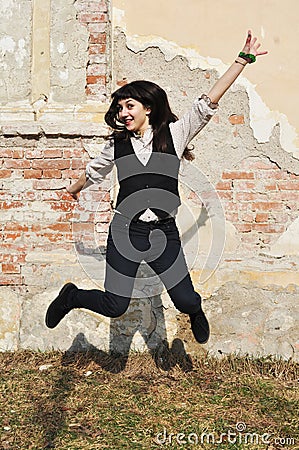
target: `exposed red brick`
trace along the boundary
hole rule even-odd
[[[270,180],[276,180],[285,179],[286,177],[286,176],[285,172],[281,170],[277,170],[272,168],[266,171],[256,171],[256,177],[257,179]]]
[[[90,42],[92,44],[106,44],[107,39],[106,37],[106,33],[98,33],[92,32],[94,33],[90,33],[89,43]]]
[[[13,150],[11,149],[1,148],[0,151],[0,157],[3,158],[12,158],[12,156]]]
[[[285,231],[285,226],[281,224],[271,224],[257,223],[253,223],[252,225],[252,229],[258,231],[258,232],[269,233],[281,233]]]
[[[63,158],[68,158],[66,159],[75,158],[81,158],[85,155],[83,154],[87,155],[86,151],[83,149],[78,149],[74,148],[76,149],[63,149]]]
[[[288,181],[280,181],[278,184],[279,189],[284,190],[297,190],[299,191],[299,180],[292,180]],[[299,199],[299,192],[298,193],[298,201]]]
[[[252,224],[246,223],[237,223],[239,224],[235,224],[235,225],[239,232],[246,233],[250,232],[252,229]]]
[[[73,225],[72,229],[74,233],[82,233],[80,232],[89,233],[94,233],[95,229],[95,224],[90,222],[80,222],[76,223],[73,223]]]
[[[24,172],[24,178],[27,179],[38,179],[42,177],[42,170],[36,169],[25,169]]]
[[[24,156],[24,152],[23,150],[19,150],[18,148],[18,150],[14,149],[12,152],[12,158],[17,159],[23,158]]]
[[[98,84],[90,84],[92,85],[88,85],[86,89],[86,94],[89,99],[101,101],[104,99],[106,94],[105,93],[106,90],[104,85]]]
[[[284,212],[274,211],[275,212],[270,212],[270,218],[276,223],[283,223],[285,226],[290,218],[288,214],[289,213]]]
[[[245,181],[238,180],[234,182],[234,187],[236,191],[250,191],[254,190],[256,186],[255,182]]]
[[[232,200],[233,196],[233,193],[232,192],[223,190],[224,191],[219,191],[218,194],[220,199],[225,199]]]
[[[25,263],[26,254],[25,253],[13,254],[8,254],[0,253],[0,262],[11,263],[18,263],[20,264]]]
[[[14,241],[21,238],[23,233],[21,232],[6,232],[5,234],[4,232],[4,237],[5,241],[12,240]]]
[[[45,149],[44,152],[44,157],[47,158],[61,158],[62,156],[62,149]]]
[[[96,76],[87,76],[86,81],[87,79],[87,84],[100,84],[105,85],[106,81],[106,75],[98,75]]]
[[[87,23],[96,23],[107,22],[107,15],[106,13],[96,12],[92,12],[88,13],[79,13],[78,18],[80,22]]]
[[[52,225],[47,225],[46,228],[47,228],[54,231],[65,232],[70,232],[71,230],[71,224],[69,223],[65,223],[59,222],[61,223],[50,224]]]
[[[40,232],[42,228],[42,225],[40,224],[33,223],[31,226],[31,231],[34,233]]]
[[[252,209],[255,211],[266,211],[277,210],[279,211],[284,209],[284,205],[282,203],[278,202],[270,202],[264,201],[266,202],[256,202],[252,204]]]
[[[87,75],[90,76],[98,76],[105,75],[107,71],[107,64],[103,63],[99,64],[92,64],[88,65],[87,70]],[[105,76],[105,80],[106,82],[106,78]]]
[[[227,182],[219,181],[216,185],[216,189],[219,190],[230,190],[232,187],[232,182],[228,181]]]
[[[239,202],[246,201],[253,201],[257,199],[257,195],[256,193],[248,192],[236,192],[235,196],[235,200]]]
[[[231,180],[238,179],[254,179],[255,177],[253,172],[237,171],[227,171],[222,174],[222,178],[225,179],[233,179]]]
[[[255,216],[255,221],[258,222],[267,222],[269,218],[269,213],[257,213]]]
[[[119,86],[121,87],[127,84],[128,84],[128,82],[127,78],[123,78],[122,80],[118,80],[116,83],[118,87]]]
[[[56,178],[58,179],[62,177],[62,171],[58,169],[47,169],[43,170],[43,178]]]
[[[90,33],[103,33],[105,32],[107,27],[107,23],[103,22],[101,23],[89,23],[88,22],[87,27]]]
[[[67,169],[62,171],[62,178],[65,179],[75,179],[75,180],[79,178],[82,174],[82,168],[86,166],[82,162],[82,167],[81,169]]]
[[[23,159],[7,159],[5,163],[6,168],[19,169],[29,169],[31,166],[31,162],[27,160]]]
[[[91,56],[92,55],[102,54],[106,52],[106,44],[92,44],[89,47],[88,52]]]
[[[33,189],[38,190],[52,190],[52,189],[56,191],[57,189],[57,180],[47,179],[38,179],[34,180],[33,181]]]
[[[58,242],[66,239],[66,236],[64,234],[58,233],[51,233],[43,232],[42,235],[42,237],[50,241],[51,242]]]
[[[69,169],[70,167],[70,161],[66,160],[58,159],[42,159],[44,160],[40,160],[32,161],[32,167],[36,169],[61,169],[59,170],[65,169]]]
[[[50,204],[52,210],[57,211],[71,211],[75,206],[76,205],[72,202],[61,201],[53,202],[49,201],[51,202],[47,202]]]
[[[95,216],[95,220],[98,222],[110,222],[111,216],[111,212],[100,212],[102,213],[96,212]]]
[[[109,228],[109,223],[98,223],[96,227],[96,231],[101,233],[102,232],[107,232]]]
[[[24,203],[20,201],[1,201],[0,204],[0,209],[8,210],[11,209],[18,209],[24,207]]]
[[[278,165],[269,160],[247,160],[246,163],[246,167],[249,168],[259,170],[266,170],[266,171],[271,169],[274,170],[279,170],[279,169]],[[267,174],[264,175],[267,176]],[[245,165],[245,160],[244,163]]]
[[[20,266],[19,264],[7,263],[3,263],[2,266],[2,273],[15,274],[21,273],[20,272]]]
[[[22,276],[18,274],[5,274],[1,275],[0,273],[0,285],[4,285],[8,286],[9,285],[21,285],[22,283]]]
[[[247,212],[243,212],[239,213],[240,219],[244,222],[250,222],[250,223],[254,221],[254,217],[255,217],[254,213],[250,211],[245,211]]]
[[[238,214],[236,211],[235,213],[226,211],[225,214],[226,219],[231,222],[238,222]]]
[[[84,170],[86,165],[86,163],[80,159],[74,159],[74,157],[71,161],[71,168],[74,169],[80,169]]]
[[[234,125],[239,124],[244,124],[244,116],[242,115],[238,115],[234,114],[229,117],[229,122]]]
[[[277,184],[275,183],[270,183],[272,184],[268,184],[264,186],[265,190],[268,191],[276,191],[277,189]]]
[[[43,158],[43,151],[39,149],[27,149],[25,152],[25,158],[28,159],[38,159]]]
[[[29,228],[28,229],[28,225],[24,225],[19,223],[20,222],[7,222],[5,225],[4,230],[6,231],[10,231],[27,232]]]
[[[299,197],[299,195],[297,191],[290,191],[284,190],[286,191],[282,191],[278,194],[280,195],[280,200],[284,201],[295,200],[299,201],[298,195]]]
[[[0,178],[10,178],[12,173],[12,171],[8,169],[0,169]]]

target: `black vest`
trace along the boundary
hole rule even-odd
[[[158,152],[153,142],[153,151],[149,160],[145,167],[136,156],[130,139],[126,140],[119,140],[115,139],[114,146],[114,157],[118,175],[119,187],[119,192],[116,204],[116,209],[125,216],[135,220],[139,218],[148,207],[161,219],[168,217],[180,204],[178,188],[178,176],[180,161],[176,154],[170,131],[168,128],[167,139],[167,152]]]

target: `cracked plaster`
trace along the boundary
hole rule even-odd
[[[294,157],[299,159],[299,149],[296,144],[298,137],[295,127],[290,124],[286,115],[277,111],[270,110],[256,90],[255,85],[248,80],[245,76],[240,76],[231,88],[232,92],[238,90],[239,86],[244,87],[249,99],[249,109],[250,125],[253,131],[253,134],[258,143],[264,143],[270,140],[274,128],[278,123],[280,127],[280,142],[283,149],[287,152],[291,153]],[[229,66],[219,58],[202,56],[199,52],[192,48],[181,47],[175,42],[167,40],[159,36],[130,35],[127,31],[126,22],[125,11],[118,8],[114,7],[113,11],[114,27],[125,33],[127,47],[135,53],[145,50],[152,47],[156,47],[160,49],[165,57],[165,61],[170,61],[177,56],[181,56],[185,58],[191,71],[197,69],[206,70],[215,70],[219,78],[226,70]]]

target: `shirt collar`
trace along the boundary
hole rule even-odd
[[[147,141],[152,139],[153,130],[151,125],[149,125],[147,129],[145,131],[143,136],[138,132],[133,132],[133,135],[135,139],[142,139],[143,141]]]

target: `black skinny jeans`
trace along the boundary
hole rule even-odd
[[[182,313],[191,314],[198,312],[201,305],[201,298],[195,291],[189,274],[182,248],[178,230],[174,219],[155,223],[133,222],[121,215],[116,213],[110,225],[107,245],[105,287],[105,292],[97,289],[89,290],[78,289],[72,296],[71,303],[72,307],[88,309],[108,317],[119,317],[128,309],[138,268],[142,260],[146,261],[163,282],[176,308]]]

